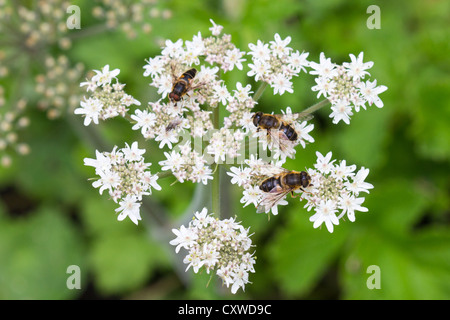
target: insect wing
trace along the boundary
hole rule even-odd
[[[264,193],[263,197],[257,208],[257,213],[261,213],[266,212],[266,213],[279,201],[283,198],[292,190],[291,188],[285,189],[284,189],[279,186],[278,186],[274,188],[269,192],[265,193]]]
[[[296,121],[308,121],[314,118],[314,116],[312,114],[304,112],[299,112],[301,113],[294,113],[292,114],[295,118]]]

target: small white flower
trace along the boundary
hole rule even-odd
[[[84,124],[86,126],[88,126],[91,122],[91,121],[97,124],[99,123],[99,119],[100,113],[102,110],[103,106],[102,104],[98,99],[88,98],[88,99],[80,102],[81,108],[78,108],[74,110],[74,114],[80,114],[85,115]]]
[[[245,291],[245,286],[248,282],[249,283],[248,277],[248,273],[241,265],[238,270],[233,273],[233,282],[234,282],[231,288],[231,291],[234,295],[240,287],[241,288]]]
[[[304,52],[300,54],[299,51],[296,51],[291,54],[288,59],[288,63],[290,66],[296,73],[301,71],[306,72],[306,71],[305,67],[309,66],[309,62],[306,58],[310,55],[308,54],[310,53]]]
[[[320,226],[324,222],[329,232],[332,233],[333,231],[333,225],[338,225],[339,221],[335,214],[336,210],[335,207],[335,203],[331,200],[330,200],[320,202],[316,208],[316,213],[310,217],[310,222],[314,222],[313,227],[316,228]]]
[[[140,205],[137,201],[136,197],[132,195],[127,195],[124,200],[120,201],[119,203],[120,207],[114,210],[121,213],[119,215],[117,220],[121,221],[128,217],[137,225],[138,224],[138,220],[141,220],[140,211],[139,212]]]
[[[376,87],[377,83],[376,79],[372,82],[368,81],[364,82],[361,82],[360,87],[360,89],[364,97],[368,102],[370,106],[373,102],[378,108],[382,108],[384,104],[383,104],[382,100],[378,97],[379,94],[387,90],[387,87],[383,85]]]
[[[84,160],[84,165],[87,166],[91,166],[95,168],[95,171],[97,175],[101,172],[105,172],[110,170],[112,163],[111,158],[96,150],[96,159],[86,158]]]
[[[362,167],[357,173],[354,178],[352,182],[347,182],[346,185],[347,188],[357,195],[361,192],[369,193],[369,191],[368,190],[373,188],[373,185],[364,181],[367,176],[369,173],[369,169]]]
[[[310,62],[310,67],[314,69],[313,71],[310,71],[310,74],[317,75],[322,76],[320,77],[330,78],[336,75],[336,66],[335,64],[331,62],[331,58],[326,58],[323,52],[320,55],[320,63]]]
[[[136,123],[132,128],[132,130],[137,130],[141,129],[141,133],[144,135],[151,127],[153,127],[156,121],[156,115],[153,113],[151,113],[146,110],[142,111],[136,108],[135,115],[131,115],[131,117]]]
[[[237,69],[242,70],[243,68],[242,62],[246,60],[242,58],[245,54],[245,52],[241,52],[239,49],[235,48],[231,50],[227,50],[225,53],[224,61],[227,66],[228,64],[227,70],[225,71],[233,70],[235,66]]]
[[[223,28],[224,27],[220,25],[216,25],[214,21],[211,18],[210,21],[213,25],[214,26],[208,29],[212,32],[212,33],[214,36],[218,36],[221,32]]]
[[[347,215],[350,221],[353,222],[355,221],[355,211],[367,212],[369,210],[366,208],[360,205],[364,202],[365,198],[357,198],[353,195],[343,194],[341,198],[339,199],[340,207],[343,211],[342,212],[338,218],[339,219],[344,215],[347,213]]]
[[[350,106],[343,102],[339,102],[339,103],[331,107],[331,108],[333,112],[328,116],[333,119],[333,123],[335,124],[342,120],[343,121],[347,124],[350,124],[350,116],[353,115],[352,110],[351,112],[352,108]]]
[[[177,132],[174,130],[166,130],[165,128],[161,128],[157,133],[157,135],[155,139],[155,141],[160,141],[159,148],[162,149],[166,144],[171,150],[172,148],[172,143],[177,143],[179,139]]]
[[[286,37],[283,41],[280,36],[277,32],[274,36],[275,41],[270,41],[270,47],[272,51],[276,56],[281,57],[281,56],[289,54],[290,50],[293,50],[290,48],[286,46],[291,42],[291,37]]]
[[[165,46],[162,51],[162,56],[166,55],[172,58],[176,58],[181,56],[183,52],[182,45],[183,47],[183,41],[182,39],[178,39],[175,43],[170,40],[166,40],[165,42]]]
[[[184,249],[189,249],[189,247],[193,245],[198,238],[198,236],[193,230],[182,225],[179,229],[172,229],[172,232],[178,237],[168,242],[172,245],[176,245],[176,247],[175,252],[178,253],[181,247],[186,248]]]
[[[228,175],[232,177],[231,182],[233,184],[237,184],[238,186],[242,186],[247,180],[251,171],[251,169],[247,167],[248,168],[243,169],[242,167],[231,167],[230,170],[232,172],[227,172],[227,176]]]
[[[322,173],[327,174],[330,172],[333,167],[333,162],[336,160],[334,160],[330,162],[332,155],[332,153],[330,152],[324,157],[320,152],[316,152],[317,159],[317,163],[314,166],[314,167],[322,172]]]
[[[113,78],[117,78],[115,77],[120,73],[120,69],[115,69],[111,71],[109,69],[109,65],[105,65],[102,70],[103,71],[95,70],[93,71],[97,74],[93,76],[91,81],[97,82],[97,86],[102,86],[106,84],[110,84]]]
[[[142,154],[146,153],[145,152],[145,149],[140,149],[138,148],[138,144],[137,142],[133,142],[131,146],[131,147],[126,143],[125,142],[126,147],[122,149],[122,151],[124,154],[126,160],[131,161],[139,161],[141,158]]]
[[[370,73],[364,70],[371,69],[374,63],[372,61],[364,63],[363,60],[364,53],[362,52],[358,55],[357,59],[354,54],[350,54],[351,62],[349,63],[343,63],[343,66],[348,69],[349,73],[352,77],[356,79],[363,78],[366,76],[364,75],[370,75]]]
[[[243,196],[240,200],[241,203],[244,203],[244,207],[252,203],[256,207],[260,201],[262,196],[262,192],[259,188],[259,186],[253,186],[246,188],[243,192]]]
[[[292,82],[287,79],[283,74],[278,74],[274,76],[272,81],[271,86],[274,90],[274,94],[278,94],[282,95],[285,92],[293,93],[292,84]]]
[[[248,45],[251,51],[247,53],[253,56],[253,58],[257,60],[256,61],[260,60],[264,61],[265,60],[269,60],[271,51],[268,44],[264,44],[261,40],[257,40],[257,44],[251,44],[251,43]]]

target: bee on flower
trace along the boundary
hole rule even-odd
[[[252,122],[254,126],[253,136],[258,138],[262,143],[263,149],[266,150],[267,148],[274,153],[273,157],[276,158],[287,159],[285,157],[294,158],[296,152],[295,147],[300,143],[304,149],[306,147],[306,143],[310,143],[314,142],[314,138],[308,133],[313,130],[314,126],[313,124],[308,124],[306,121],[313,117],[309,114],[293,113],[288,106],[285,113],[283,110],[283,114],[268,114],[261,112],[257,112],[252,115]]]

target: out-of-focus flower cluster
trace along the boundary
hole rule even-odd
[[[142,196],[151,194],[151,188],[162,190],[157,182],[158,175],[152,175],[148,169],[152,163],[145,163],[143,155],[146,149],[139,149],[136,141],[130,147],[127,143],[125,148],[119,149],[115,146],[111,152],[102,152],[96,151],[96,159],[84,158],[84,165],[94,167],[96,173],[99,177],[92,185],[99,190],[101,195],[106,189],[113,200],[121,206],[115,211],[120,212],[118,220],[123,220],[128,216],[136,225],[141,220],[140,211]]]
[[[12,152],[17,153],[20,155],[27,155],[30,151],[28,144],[19,141],[18,136],[18,132],[29,125],[29,118],[23,114],[26,107],[26,102],[24,99],[20,99],[15,106],[5,106],[0,103],[0,155],[1,153],[0,164],[6,167],[10,165],[12,161],[10,153]],[[3,89],[0,85],[0,93],[2,93]],[[10,107],[12,108],[5,109],[5,108]]]
[[[29,96],[30,80],[34,80],[32,86],[36,94],[27,99],[27,106],[36,106],[47,113],[48,119],[54,119],[72,112],[78,105],[83,93],[77,84],[85,77],[83,63],[73,63],[65,53],[80,38],[105,32],[109,32],[113,29],[123,30],[128,37],[135,37],[140,29],[145,33],[152,31],[152,24],[171,18],[171,12],[164,8],[164,4],[155,0],[133,1],[122,1],[100,0],[93,10],[93,16],[100,20],[99,24],[87,25],[84,18],[87,9],[83,7],[86,3],[80,3],[64,0],[40,0],[36,1],[16,0],[1,0],[0,5],[0,43],[4,44],[0,50],[0,82],[4,80],[8,85],[0,89],[0,104],[5,106],[2,114],[8,114],[3,121],[10,121],[12,114],[22,114],[24,110],[12,110],[17,106],[23,104],[18,97]],[[23,128],[19,126],[5,126],[9,129],[0,133],[5,136],[11,145],[11,137],[15,135],[14,142],[18,154],[27,154],[28,146],[20,141],[19,132],[13,132],[14,128]],[[12,158],[4,149],[0,149],[0,158],[5,159],[1,164],[10,164]]]
[[[56,58],[49,56],[45,59],[45,73],[39,74],[35,77],[36,82],[35,86],[35,90],[41,97],[38,103],[39,109],[47,111],[48,118],[52,119],[60,117],[67,109],[73,110],[79,105],[82,94],[81,90],[73,85],[78,82],[84,76],[84,66],[80,63],[76,64],[73,68],[70,66],[70,62],[64,54]]]
[[[175,250],[177,254],[181,248],[187,249],[188,253],[184,259],[184,263],[188,265],[186,270],[192,267],[195,273],[198,273],[200,269],[204,268],[208,274],[212,271],[223,281],[227,288],[231,286],[231,291],[234,295],[240,287],[245,291],[245,285],[249,282],[248,277],[250,272],[255,273],[254,266],[256,258],[254,252],[250,252],[252,245],[249,233],[249,229],[245,229],[242,225],[233,218],[221,220],[213,217],[213,213],[209,214],[205,207],[201,212],[196,212],[186,228],[183,224],[179,229],[171,229],[176,236],[169,244],[176,246]]]
[[[95,0],[99,5],[95,6],[92,12],[94,17],[100,20],[104,20],[106,25],[110,29],[114,29],[118,28],[124,32],[129,38],[135,38],[140,31],[149,34],[152,30],[152,20],[161,19],[165,20],[171,18],[172,14],[171,10],[158,8],[158,1],[154,0],[142,0],[138,1],[130,0]]]

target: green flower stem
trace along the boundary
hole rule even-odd
[[[216,168],[214,169],[213,176],[211,193],[211,199],[212,213],[213,211],[216,217],[220,218],[221,214],[221,206],[220,201],[221,203],[220,186],[220,169],[221,171],[219,164],[216,164]],[[219,129],[219,109],[217,106],[216,108],[212,108],[213,118],[213,124],[215,129]]]
[[[330,101],[327,99],[325,99],[308,108],[303,111],[302,110],[302,114],[310,114],[329,104],[330,104]]]
[[[259,99],[262,95],[264,91],[268,85],[268,83],[266,82],[262,82],[261,84],[254,95],[253,94],[253,99],[254,101],[258,101]]]

